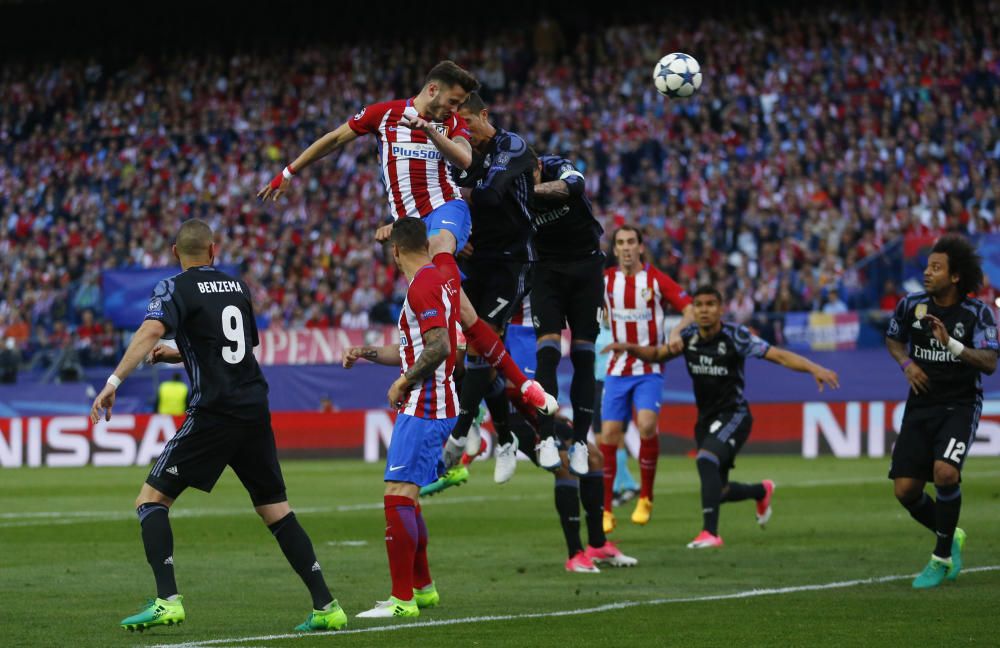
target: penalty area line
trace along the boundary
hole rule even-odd
[[[605,612],[636,607],[683,603],[691,603],[752,598],[756,597],[838,589],[913,579],[917,574],[906,574],[816,584],[747,590],[735,593],[676,598],[662,598],[640,601],[625,601],[586,608],[534,613],[476,616],[453,619],[440,619],[393,625],[374,626],[363,628],[315,633],[291,633],[214,639],[177,643],[155,644],[144,648],[196,648],[232,644],[240,644],[330,635],[334,636],[378,632],[390,632],[462,624],[561,617]],[[1000,571],[1000,564],[963,569],[963,574],[996,571]]]

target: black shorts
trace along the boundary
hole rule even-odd
[[[568,262],[539,262],[533,279],[531,295],[531,306],[536,335],[558,334],[568,325],[571,331],[572,338],[592,342],[596,340],[599,330],[598,313],[603,304],[604,294],[604,255],[594,255],[583,260]]]
[[[480,318],[498,329],[503,329],[530,289],[534,263],[509,262],[498,260],[478,259],[474,256],[463,264],[462,269],[466,276],[461,285]]]
[[[893,448],[889,474],[889,478],[911,478],[933,483],[934,461],[944,461],[961,470],[977,430],[981,411],[981,405],[957,404],[920,407],[906,406],[899,435]]]
[[[285,485],[277,458],[276,447],[269,415],[254,422],[222,419],[197,413],[188,416],[183,425],[169,441],[146,479],[146,483],[175,500],[189,486],[209,493],[228,464],[248,491],[254,506],[258,506],[286,501]]]
[[[743,446],[749,437],[752,429],[753,419],[748,409],[737,409],[724,411],[709,417],[699,417],[695,427],[695,437],[697,448],[710,452],[719,458],[720,468],[727,469],[734,467],[735,456]]]

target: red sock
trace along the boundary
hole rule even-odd
[[[479,355],[487,360],[493,368],[499,372],[519,390],[528,379],[514,362],[500,338],[483,320],[477,319],[475,323],[464,330],[468,344],[477,351]]]
[[[659,438],[658,434],[650,438],[642,438],[640,444],[639,459],[641,483],[640,490],[640,497],[645,497],[651,500],[653,499],[653,489],[659,452]]]
[[[428,534],[424,520],[422,516],[421,507],[417,505],[415,511],[415,515],[417,530],[417,541],[412,583],[414,588],[421,589],[431,584],[432,580],[429,569],[427,554]]]
[[[413,600],[413,581],[418,540],[418,529],[415,512],[415,502],[407,497],[386,495],[384,499],[384,508],[387,525],[385,538],[392,584],[392,596],[404,601]]]
[[[604,462],[603,471],[604,493],[604,510],[611,512],[613,507],[613,487],[617,471],[617,463],[616,459],[617,445],[600,443],[599,448],[603,456]]]
[[[433,257],[432,262],[444,278],[446,284],[450,280],[454,281],[453,285],[457,288],[461,286],[461,274],[454,257],[452,253],[439,253]]]

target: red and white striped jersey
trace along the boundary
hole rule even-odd
[[[399,320],[401,373],[409,371],[424,350],[424,333],[435,328],[443,328],[449,332],[450,354],[436,369],[434,373],[411,391],[400,412],[411,416],[428,419],[440,419],[458,416],[458,399],[453,377],[456,360],[456,330],[459,318],[459,289],[444,281],[442,276],[433,265],[426,265],[418,271],[409,285]]]
[[[448,163],[436,146],[425,133],[400,124],[401,118],[413,119],[419,115],[411,99],[383,102],[364,107],[348,121],[348,125],[359,135],[371,133],[376,135],[383,182],[386,188],[390,211],[394,220],[405,217],[422,217],[449,201],[462,199],[448,171]],[[444,122],[432,122],[433,127],[450,139],[460,136],[470,140],[467,123],[456,113]]]
[[[605,304],[614,341],[649,346],[657,346],[664,343],[663,319],[665,305],[670,304],[679,312],[692,301],[685,291],[667,275],[646,263],[638,273],[629,277],[618,268],[610,268],[605,271]],[[648,363],[623,353],[614,353],[609,361],[608,376],[628,376],[661,373],[661,363]]]

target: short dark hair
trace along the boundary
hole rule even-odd
[[[474,75],[459,66],[451,60],[445,60],[440,62],[431,69],[426,78],[425,85],[433,81],[437,81],[450,86],[458,85],[467,92],[472,92],[478,89],[480,85]]]
[[[709,284],[703,284],[696,289],[691,297],[694,298],[703,295],[710,295],[715,297],[721,304],[723,301],[722,293],[715,287]]]
[[[480,94],[476,91],[471,91],[463,105],[462,103],[461,109],[474,114],[478,114],[487,107]]]
[[[979,289],[983,283],[984,275],[982,268],[982,258],[976,251],[972,244],[963,236],[959,234],[947,234],[939,238],[932,249],[932,253],[939,253],[947,255],[949,274],[959,274],[957,289],[960,295],[966,295]]]
[[[184,222],[178,232],[175,243],[178,254],[187,257],[195,257],[207,254],[209,247],[214,241],[214,235],[209,225],[200,219],[194,218]]]
[[[612,237],[612,244],[613,246],[617,238],[618,233],[625,231],[631,231],[635,233],[637,238],[638,243],[643,243],[643,237],[642,233],[638,227],[629,224],[625,224],[620,226],[614,230]]]
[[[428,243],[427,230],[423,218],[407,217],[398,219],[394,224],[390,238],[390,242],[398,247],[401,251],[408,252],[418,252],[426,250]]]

